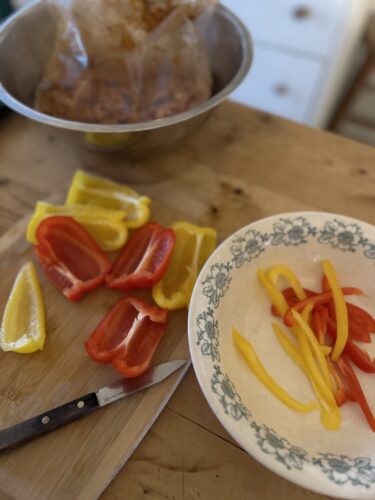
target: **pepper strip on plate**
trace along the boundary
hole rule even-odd
[[[325,400],[311,375],[299,350],[280,327],[274,322],[272,326],[275,334],[281,346],[286,353],[300,368],[308,378],[311,384],[315,394],[319,402],[321,414],[321,421],[323,425],[330,429],[334,430],[338,428],[340,424],[340,416],[337,407],[328,404]]]
[[[283,316],[284,322],[287,326],[293,326],[294,322],[291,313],[291,309],[301,312],[308,304],[313,304],[315,308],[315,306],[327,304],[332,300],[333,296],[332,291],[328,291],[309,297],[302,301],[295,303],[292,307],[288,307],[288,309]],[[343,295],[364,295],[363,291],[357,288],[351,287],[343,287],[341,290]]]
[[[344,351],[355,365],[363,371],[367,373],[375,373],[375,359],[371,359],[368,353],[364,350],[360,348],[349,338],[346,344]],[[337,335],[337,329],[335,321],[330,317],[328,317],[327,327],[327,331],[330,336],[335,340]]]
[[[300,327],[295,326],[292,330],[298,341],[301,349],[301,345],[305,348],[301,352],[306,368],[306,373],[309,378],[320,404],[321,412],[321,421],[323,425],[331,429],[337,429],[340,425],[340,414],[333,394],[326,385],[322,376],[316,364],[308,341]],[[262,270],[258,269],[257,274],[259,279],[265,288],[273,303],[279,315],[283,316],[289,308],[287,301],[283,294],[277,289]],[[319,388],[319,381],[321,386]]]
[[[317,403],[313,402],[305,404],[300,402],[294,398],[287,392],[274,380],[263,366],[250,342],[243,337],[235,328],[232,328],[232,335],[235,342],[242,354],[247,364],[261,383],[266,387],[283,403],[290,408],[297,411],[305,413],[318,409]]]
[[[291,269],[286,266],[277,265],[279,266],[274,266],[268,270],[266,274],[275,287],[278,279],[281,276],[285,277],[289,282],[296,296],[300,301],[306,299],[307,297],[306,293],[302,287],[298,279]]]
[[[348,339],[349,326],[348,325],[348,313],[343,293],[338,282],[335,270],[329,260],[323,260],[321,263],[326,277],[332,293],[335,308],[335,312],[337,324],[337,335],[331,357],[333,361],[337,360],[343,352]]]

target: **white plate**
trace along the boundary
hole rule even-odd
[[[343,286],[358,286],[369,295],[353,301],[375,314],[375,227],[341,215],[313,212],[276,215],[253,223],[239,230],[219,246],[204,266],[195,286],[189,310],[189,345],[195,372],[207,400],[218,419],[238,443],[257,460],[276,473],[297,484],[327,495],[357,499],[375,499],[375,433],[371,431],[357,404],[348,402],[341,410],[342,422],[339,431],[329,431],[321,426],[318,412],[302,414],[289,409],[276,399],[255,377],[242,358],[232,340],[231,329],[233,325],[252,342],[261,360],[271,374],[280,384],[301,401],[311,400],[313,394],[304,376],[281,349],[271,329],[270,301],[256,278],[256,269],[281,264],[291,267],[306,288],[319,289],[322,274],[320,262],[322,258],[331,260]],[[375,374],[369,375],[356,371],[371,407],[375,411]],[[370,354],[375,354],[374,343],[365,345]]]

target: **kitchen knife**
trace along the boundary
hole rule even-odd
[[[176,360],[166,362],[150,368],[141,376],[131,379],[122,379],[103,387],[97,391],[86,395],[43,413],[30,419],[0,431],[0,451],[9,448],[45,434],[90,413],[99,408],[125,397],[152,386],[160,382],[177,370],[186,364],[186,360]]]

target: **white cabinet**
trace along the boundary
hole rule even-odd
[[[233,93],[232,98],[245,104],[294,120],[314,126],[325,126],[337,102],[351,66],[351,60],[358,43],[369,8],[369,0],[222,0],[222,3],[236,14],[248,28],[254,40],[254,63],[248,76],[240,87]]]
[[[322,66],[319,62],[284,53],[258,47],[255,51],[253,64],[250,74],[237,90],[232,94],[232,98],[241,102],[246,102],[251,95],[251,102],[255,103],[257,107],[268,112],[287,117],[296,121],[305,122],[309,111],[310,98],[318,82]]]

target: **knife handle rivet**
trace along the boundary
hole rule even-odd
[[[49,418],[48,416],[44,416],[42,419],[42,423],[44,424],[48,424],[50,419]]]
[[[77,407],[81,409],[81,407],[82,409],[85,405],[84,401],[80,401],[77,403]]]

